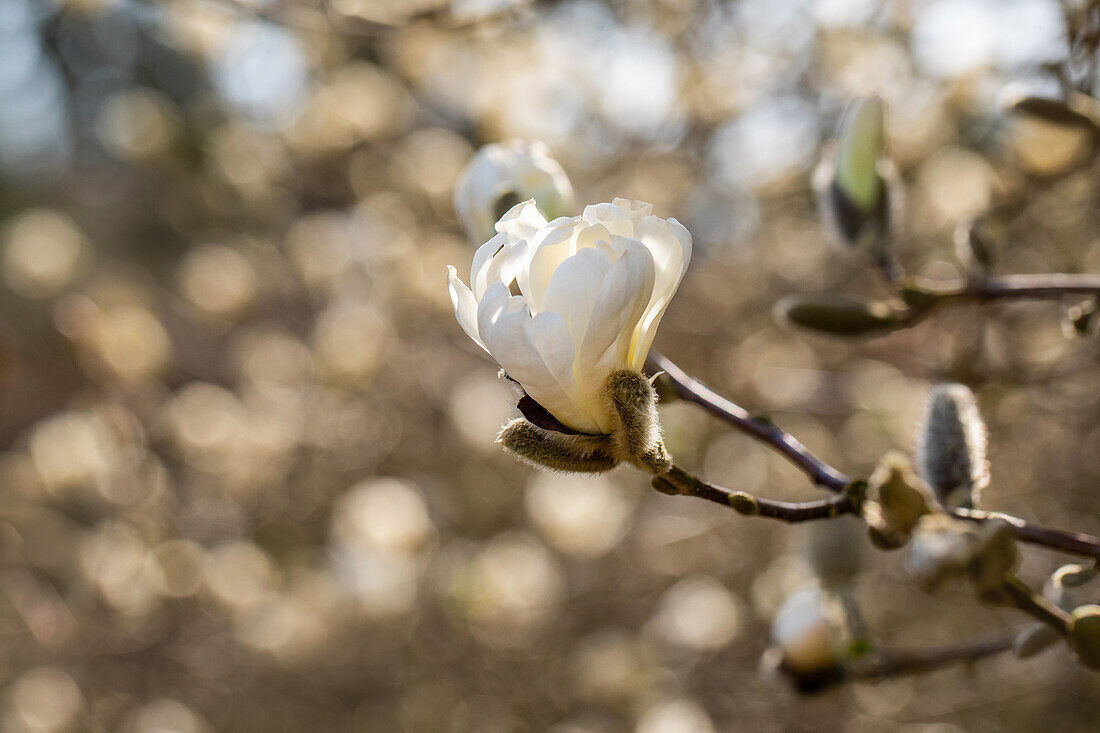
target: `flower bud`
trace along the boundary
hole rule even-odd
[[[927,400],[916,450],[918,471],[921,477],[934,491],[941,504],[949,508],[972,508],[978,505],[980,490],[988,484],[989,476],[986,455],[986,431],[972,392],[965,386],[958,384],[943,384],[935,387]]]
[[[1092,669],[1100,669],[1100,605],[1086,605],[1074,609],[1068,631],[1069,643],[1075,658],[1083,665]]]
[[[548,147],[543,142],[513,140],[502,143],[486,145],[474,155],[461,175],[455,189],[455,206],[470,241],[481,244],[496,234],[494,225],[507,211],[520,202],[533,199],[540,212],[548,220],[572,214],[575,205],[572,186],[562,166],[550,156]]]
[[[921,518],[932,511],[934,501],[923,482],[911,469],[908,459],[900,453],[892,452],[883,457],[868,481],[867,497],[863,505],[863,513],[872,541],[882,549],[898,549],[907,543],[911,533]]]
[[[850,635],[842,602],[821,588],[807,588],[788,597],[779,608],[773,621],[771,632],[772,639],[781,651],[781,670],[793,675],[815,675],[837,667],[845,660]]]
[[[832,521],[818,521],[805,523],[805,553],[808,564],[825,587],[835,588],[850,583],[860,570],[862,549],[861,523],[851,517],[840,516]]]
[[[776,305],[774,313],[777,320],[808,329],[839,336],[859,336],[893,329],[900,325],[905,312],[894,309],[886,303],[874,301],[861,301],[827,293],[812,295],[793,295],[782,298]]]
[[[938,512],[922,517],[913,532],[906,561],[908,570],[921,587],[930,593],[939,589],[944,582],[956,577],[968,577],[981,599],[991,602],[998,602],[1007,575],[1015,568],[1019,556],[1010,528],[1003,521],[992,521],[978,525],[970,524]]]
[[[913,533],[906,557],[906,567],[912,577],[926,592],[934,592],[950,579],[961,575],[976,554],[978,539],[974,528],[945,514],[930,514],[921,518]]]
[[[866,246],[881,257],[892,219],[898,215],[890,209],[898,204],[893,185],[896,174],[891,163],[885,156],[885,133],[884,106],[880,98],[871,97],[854,101],[846,109],[838,130],[835,152],[822,160],[814,176],[814,186],[818,196],[820,211],[824,222],[838,242],[850,247]]]

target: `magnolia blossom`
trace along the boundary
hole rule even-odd
[[[504,143],[486,145],[478,151],[467,165],[455,188],[455,206],[467,234],[477,242],[483,242],[494,235],[494,224],[507,209],[521,201],[532,198],[543,214],[552,218],[572,213],[574,205],[573,188],[562,166],[550,156],[549,148],[544,142],[512,140]]]
[[[582,215],[546,221],[532,201],[517,204],[496,223],[497,234],[475,252],[470,275],[471,289],[460,280],[454,267],[449,267],[449,290],[458,321],[469,336],[483,347],[526,392],[564,425],[581,433],[605,434],[613,431],[614,419],[603,390],[606,379],[613,370],[625,368],[641,371],[661,318],[688,266],[692,247],[690,234],[677,220],[654,217],[651,204],[617,198],[613,202],[587,206]]]

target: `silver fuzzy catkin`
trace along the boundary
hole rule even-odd
[[[929,396],[922,421],[916,453],[918,471],[922,479],[931,487],[942,504],[949,508],[972,508],[977,506],[980,491],[989,481],[986,453],[986,430],[971,390],[960,384],[943,384],[935,387]]]

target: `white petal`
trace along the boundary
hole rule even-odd
[[[589,319],[600,288],[611,266],[611,262],[607,255],[599,250],[590,248],[580,250],[559,265],[551,277],[541,304],[541,310],[560,313],[570,334],[578,346],[586,331]]]
[[[561,314],[543,311],[528,322],[527,331],[530,339],[557,381],[559,390],[541,398],[535,394],[529,392],[533,398],[545,407],[565,425],[581,432],[592,433],[605,433],[611,430],[611,417],[601,399],[594,404],[586,403],[579,391],[579,387],[575,377],[574,361],[575,351],[574,343]]]
[[[514,240],[529,239],[541,228],[548,224],[540,212],[533,198],[513,206],[496,224],[496,230],[501,233],[505,233]]]
[[[477,320],[478,305],[471,290],[458,278],[456,269],[452,266],[448,266],[448,290],[457,320],[468,336],[484,349],[485,345],[479,335]]]
[[[538,313],[542,308],[543,298],[550,279],[560,264],[571,255],[574,231],[574,224],[571,219],[567,225],[554,228],[547,228],[540,231],[533,242],[533,249],[530,256],[530,263],[525,276],[519,280],[520,291],[527,297],[533,313]]]
[[[631,340],[646,306],[650,301],[654,285],[655,270],[652,256],[646,248],[636,241],[624,240],[625,252],[610,268],[598,293],[577,357],[578,379],[587,388],[602,387],[601,375],[605,376],[611,369],[627,365]],[[592,378],[580,373],[592,371]],[[588,383],[600,380],[601,384],[593,385]]]
[[[511,241],[506,235],[498,233],[478,248],[473,257],[469,278],[471,288],[476,298],[480,299],[488,285],[487,275],[490,262],[497,256],[502,253],[506,245]]]
[[[657,276],[652,297],[639,324],[629,350],[629,361],[634,368],[640,369],[644,363],[656,334],[656,330],[667,307],[676,291],[689,264],[692,250],[691,234],[676,219],[662,220],[656,217],[648,217],[639,224],[639,237],[653,255],[657,270]]]
[[[520,383],[528,394],[564,424],[582,432],[599,432],[600,428],[579,406],[572,389],[571,369],[573,348],[571,339],[560,337],[564,324],[548,318],[535,323],[529,314],[522,296],[509,296],[502,284],[494,283],[489,288],[479,308],[478,318],[480,332],[490,353],[510,377]],[[548,367],[548,357],[554,368]]]

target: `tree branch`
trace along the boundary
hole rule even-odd
[[[803,502],[784,502],[760,498],[744,492],[731,490],[708,483],[674,465],[667,474],[655,477],[652,482],[655,489],[665,494],[694,496],[727,506],[744,515],[772,518],[791,523],[830,518],[855,511],[856,505],[847,494],[839,494],[828,499]]]
[[[1058,299],[1068,295],[1100,295],[1100,275],[1092,274],[1022,274],[999,277],[993,277],[974,280],[959,286],[945,287],[926,285],[914,285],[915,290],[935,298],[940,304],[962,301],[984,301],[1000,299]]]
[[[835,492],[843,492],[852,481],[850,477],[816,457],[794,437],[769,421],[753,417],[742,407],[719,395],[689,375],[667,358],[655,351],[651,351],[646,366],[653,373],[664,371],[663,383],[679,398],[697,405],[782,454],[816,484]],[[1085,534],[1032,524],[1023,519],[1003,513],[977,510],[955,509],[950,512],[958,518],[978,522],[994,519],[1001,519],[1008,523],[1018,540],[1073,554],[1100,560],[1100,538]],[[736,493],[707,484],[702,484],[710,489],[701,489],[701,493],[677,491],[696,495],[720,503],[728,503],[728,497],[722,494],[708,495],[710,491]],[[1098,276],[1092,276],[1095,280],[1100,281]],[[1094,286],[1100,289],[1100,282]]]
[[[687,374],[674,363],[656,351],[651,351],[646,363],[651,373],[662,371],[666,374],[666,383],[679,398],[698,405],[728,423],[777,450],[810,477],[813,482],[834,491],[840,492],[851,482],[850,478],[812,455],[797,439],[768,420],[752,416],[742,407],[717,394],[700,382]]]
[[[1020,631],[1016,630],[983,637],[964,643],[927,649],[904,651],[885,651],[874,655],[865,661],[854,663],[845,668],[844,681],[902,676],[924,672],[961,662],[973,662],[1011,649]]]

